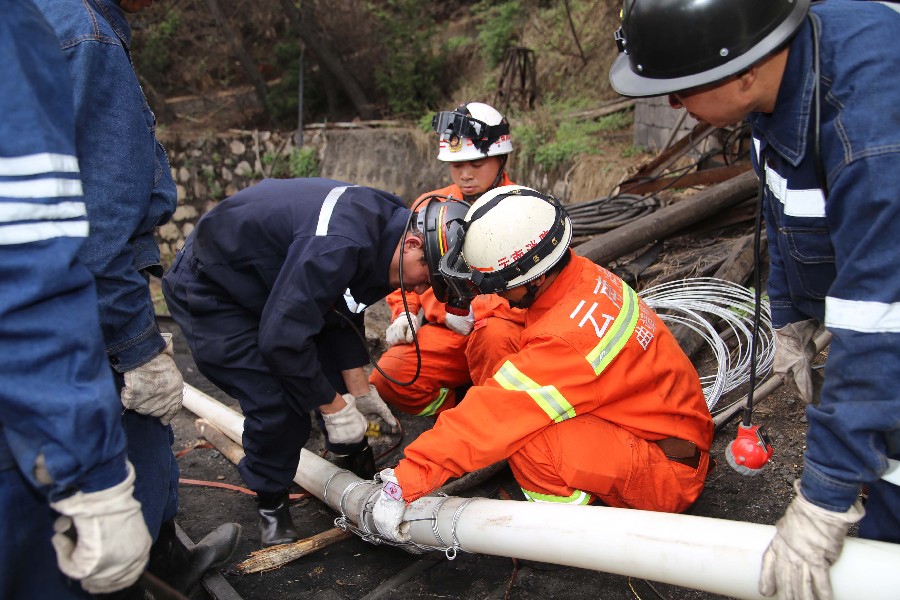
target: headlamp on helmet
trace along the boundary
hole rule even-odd
[[[502,136],[509,135],[510,129],[508,122],[501,118],[500,122],[492,125],[471,115],[465,104],[452,111],[444,111],[436,113],[432,120],[432,129],[442,137],[446,136],[447,142],[451,148],[461,147],[467,138],[482,155],[487,156],[492,145],[496,143]]]

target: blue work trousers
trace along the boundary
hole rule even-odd
[[[143,515],[149,531],[154,541],[158,538],[161,524],[175,518],[178,508],[178,492],[179,468],[172,450],[174,439],[174,433],[170,425],[163,425],[158,418],[144,415],[131,411],[125,411],[122,420],[127,439],[127,455],[135,470],[135,487],[134,496],[141,504]]]

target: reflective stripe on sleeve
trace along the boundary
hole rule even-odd
[[[542,386],[531,379],[514,366],[510,361],[506,361],[494,376],[499,385],[505,389],[513,391],[522,391],[527,393],[553,421],[557,423],[576,416],[575,409],[554,386]]]
[[[41,222],[0,226],[0,245],[9,245],[29,243],[60,237],[87,237],[89,228],[87,220],[78,221],[50,222]]]
[[[528,501],[580,505],[587,505],[591,500],[591,496],[587,493],[580,490],[575,490],[569,497],[557,496],[533,492],[521,488]]]
[[[41,204],[21,202],[0,202],[0,223],[7,223],[16,221],[39,220],[63,220],[86,217],[86,210],[84,202],[61,202],[54,204]]]
[[[613,324],[605,333],[598,344],[586,357],[594,370],[595,374],[599,376],[619,353],[635,330],[639,315],[639,301],[636,293],[623,282],[623,304]]]
[[[70,155],[51,153],[38,153],[30,155],[11,157],[0,157],[0,176],[26,176],[57,172],[62,173],[79,173],[77,157]]]
[[[825,324],[828,329],[838,328],[865,333],[900,333],[900,303],[883,303],[868,301],[858,301],[841,299],[828,296],[826,300]]]
[[[350,186],[334,187],[327,195],[320,210],[315,236],[324,236],[328,234],[328,228],[333,211],[337,201],[340,197]]]
[[[53,198],[79,196],[83,196],[81,180],[77,179],[53,178],[44,178],[13,181],[0,181],[0,197],[11,198]]]

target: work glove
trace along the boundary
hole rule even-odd
[[[422,323],[423,312],[421,310],[418,315],[412,315],[405,311],[396,318],[387,329],[385,333],[385,341],[389,347],[399,344],[405,343],[412,344],[414,332],[418,330]],[[412,328],[410,328],[410,320],[412,323]],[[406,315],[409,315],[409,320]]]
[[[55,534],[51,541],[56,552],[59,568],[67,576],[81,581],[82,587],[91,594],[109,593],[125,588],[136,582],[146,566],[152,541],[143,517],[140,504],[133,496],[135,476],[133,466],[127,462],[127,475],[124,481],[110,488],[90,493],[77,492],[69,497],[49,504],[62,515],[54,523]]]
[[[385,424],[384,433],[396,433],[400,431],[400,424],[389,408],[380,396],[375,386],[369,383],[369,390],[367,394],[355,397],[351,394],[344,394],[343,398],[349,403],[354,400],[358,411],[366,417],[380,418]]]
[[[163,351],[145,364],[124,373],[124,387],[121,393],[121,402],[125,408],[141,414],[158,417],[163,425],[167,425],[181,408],[184,390],[183,378],[173,359],[174,354],[171,333],[162,333],[166,345]]]
[[[348,405],[336,413],[328,414],[322,413],[328,440],[334,444],[353,444],[363,440],[367,427],[367,419],[356,409],[354,396],[348,394],[344,398]]]
[[[789,324],[774,331],[775,351],[773,366],[774,372],[780,376],[786,385],[800,395],[803,400],[808,404],[818,399],[823,380],[822,375],[812,370],[812,363],[817,354],[814,342],[814,338],[819,326],[818,321],[810,319]]]
[[[776,524],[776,534],[763,556],[762,570],[759,582],[759,592],[765,596],[772,596],[777,593],[782,600],[831,600],[833,596],[829,576],[829,568],[839,555],[849,527],[865,515],[862,504],[857,503],[844,513],[827,510],[814,505],[801,495],[799,479],[794,486],[796,495],[784,515]]]
[[[469,313],[466,315],[462,316],[447,312],[445,316],[445,324],[448,329],[462,336],[468,336],[473,329],[475,320],[473,310],[470,306]]]
[[[382,487],[376,492],[378,495],[373,508],[373,517],[376,528],[382,536],[394,542],[405,543],[412,541],[409,535],[409,522],[404,522],[403,517],[407,505],[402,496],[402,490],[392,468],[383,469],[375,478],[382,483]]]

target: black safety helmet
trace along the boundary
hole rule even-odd
[[[812,0],[624,0],[622,27],[616,32],[616,41],[621,53],[610,69],[610,84],[620,95],[635,97],[659,96],[713,83],[741,72],[783,45],[799,27],[808,12]]]
[[[416,229],[425,236],[424,249],[425,258],[429,271],[432,289],[437,300],[443,303],[448,303],[448,285],[439,268],[440,260],[452,244],[456,236],[461,229],[464,218],[470,206],[468,202],[440,196],[423,199],[428,204],[416,212]]]

